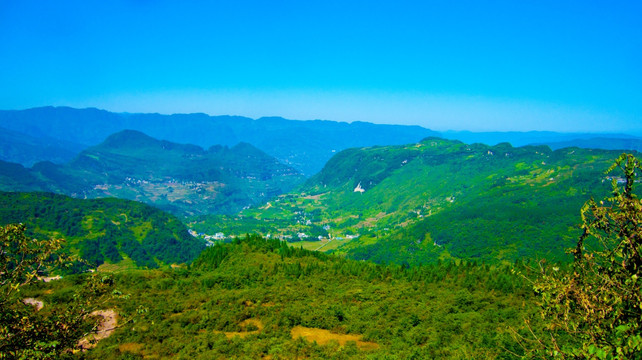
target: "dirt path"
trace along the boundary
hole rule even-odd
[[[318,251],[327,245],[333,240],[331,239],[328,240],[328,241],[319,247],[313,250],[314,251]]]
[[[23,301],[24,304],[32,305],[35,306],[37,311],[41,310],[43,308],[44,304],[43,302],[34,298],[25,298]]]
[[[90,316],[94,317],[98,316],[103,317],[99,324],[95,332],[89,335],[83,339],[78,343],[78,347],[84,350],[92,348],[96,346],[97,342],[103,339],[108,337],[112,334],[115,329],[117,325],[117,313],[112,309],[107,310],[98,310],[91,313]]]

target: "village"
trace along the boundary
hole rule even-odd
[[[303,241],[314,242],[314,241],[325,242],[335,240],[340,241],[357,239],[360,235],[358,234],[348,234],[341,236],[333,236],[329,233],[328,236],[321,236],[314,237],[303,232],[299,232],[293,235],[285,234],[272,235],[271,233],[265,234],[259,234],[267,239],[275,238],[290,243],[295,243]],[[242,235],[226,235],[222,232],[218,232],[214,234],[208,234],[189,229],[188,231],[191,236],[202,239],[206,241],[206,246],[211,246],[221,242],[229,242]]]

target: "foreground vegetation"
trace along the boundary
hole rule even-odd
[[[112,284],[111,280],[108,276],[88,275],[78,277],[73,287],[64,289],[47,299],[46,307],[42,300],[29,297],[28,286],[38,287],[42,272],[62,267],[73,262],[73,258],[59,252],[63,244],[61,240],[37,240],[27,237],[24,225],[7,225],[0,228],[0,319],[0,359],[53,359],[72,356],[72,349],[78,348],[80,339],[87,335],[97,326],[98,320],[90,316],[90,311],[96,308],[105,298]]]
[[[147,309],[147,313],[122,327],[85,355],[99,359],[138,358],[260,358],[287,359],[299,357],[320,358],[508,358],[523,352],[511,333],[520,328],[524,317],[532,317],[536,310],[531,286],[522,278],[511,275],[511,267],[492,267],[471,263],[452,263],[407,269],[399,266],[384,266],[355,261],[290,247],[278,241],[251,236],[228,244],[221,244],[207,249],[190,267],[130,271],[112,274],[119,290],[129,295],[128,300],[112,303],[125,318],[135,316],[141,306]],[[71,276],[60,283],[43,283],[30,290],[30,295],[51,303],[66,301],[64,294],[71,293],[76,281]]]
[[[40,242],[25,238],[23,225],[7,225],[0,234],[4,250],[0,256],[1,300],[0,357],[50,358],[56,356],[108,359],[145,358],[273,358],[401,359],[414,358],[553,358],[642,359],[642,305],[640,276],[642,264],[642,202],[634,192],[641,163],[632,155],[622,154],[608,172],[621,168],[623,176],[612,175],[612,195],[601,201],[590,200],[581,208],[582,234],[570,252],[575,258],[571,264],[546,261],[518,261],[510,265],[450,259],[427,265],[382,265],[296,248],[278,240],[251,235],[207,248],[190,264],[149,270],[133,269],[113,273],[111,277],[81,274],[46,283],[33,281],[50,262],[62,265],[66,256],[57,254],[62,242],[55,240]],[[91,351],[73,354],[80,336],[87,334],[92,325],[86,309],[96,303],[116,311],[123,320],[111,337],[100,341]],[[46,304],[41,313],[30,308],[25,299]],[[112,277],[119,288],[110,294],[104,291],[112,286]],[[52,326],[51,319],[64,326],[60,330]]]
[[[590,200],[582,207],[583,232],[575,248],[569,250],[575,257],[571,271],[560,271],[553,267],[543,273],[535,284],[535,290],[541,295],[542,315],[546,320],[547,337],[531,339],[533,344],[532,353],[547,357],[614,359],[642,359],[642,265],[642,202],[633,190],[642,167],[640,161],[630,154],[622,154],[608,170],[620,169],[624,175],[623,186],[614,180],[612,184],[612,195],[601,201]]]

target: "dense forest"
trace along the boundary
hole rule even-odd
[[[383,266],[290,247],[284,242],[251,236],[226,244],[219,244],[207,249],[188,267],[130,271],[113,274],[118,290],[129,295],[128,299],[111,301],[124,318],[135,318],[87,354],[88,358],[107,359],[138,358],[262,358],[287,359],[299,357],[310,358],[509,358],[524,352],[512,334],[516,332],[527,336],[522,320],[529,317],[538,325],[532,287],[524,278],[512,275],[516,267],[483,265],[472,262],[448,263],[409,268],[394,265]],[[59,284],[43,283],[31,288],[27,294],[53,304],[66,302],[78,280],[70,276]],[[144,315],[135,317],[141,305],[146,309]],[[519,263],[516,269],[529,269]]]
[[[100,144],[85,149],[70,162],[60,165],[45,161],[36,163],[30,169],[18,164],[0,162],[0,191],[44,191],[58,193],[78,198],[92,198],[115,197],[144,202],[180,216],[200,214],[234,214],[243,208],[288,191],[303,180],[303,176],[295,169],[280,162],[250,144],[240,143],[232,147],[222,146],[213,146],[206,150],[195,145],[173,143],[168,141],[155,139],[137,131],[127,130],[110,135]]]
[[[205,247],[204,242],[191,236],[184,225],[179,219],[156,208],[137,202],[113,198],[84,200],[46,193],[16,193],[0,192],[0,224],[21,223],[25,224],[28,235],[37,238],[62,238],[66,240],[65,250],[78,255],[87,261],[89,266],[95,267],[107,262],[113,264],[122,262],[125,258],[130,259],[139,267],[157,268],[159,264],[184,263],[193,260]]]
[[[310,178],[300,188],[271,200],[267,204],[246,209],[235,216],[206,215],[189,219],[189,226],[199,232],[212,234],[218,232],[236,236],[254,232],[267,236],[277,236],[308,248],[334,252],[355,259],[382,263],[413,264],[433,263],[439,259],[472,259],[492,263],[511,263],[518,259],[543,257],[555,261],[569,261],[564,249],[572,246],[579,235],[580,207],[591,196],[602,197],[608,194],[611,177],[602,173],[620,153],[613,151],[570,148],[553,151],[545,146],[512,147],[509,143],[496,145],[470,144],[436,138],[428,138],[417,144],[348,149],[335,155],[320,173]]]

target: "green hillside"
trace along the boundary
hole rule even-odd
[[[25,224],[30,235],[35,238],[62,238],[66,240],[65,250],[79,255],[95,267],[104,263],[116,264],[130,258],[137,266],[154,268],[161,264],[183,263],[192,261],[205,247],[204,242],[191,236],[184,225],[175,217],[148,205],[132,201],[111,198],[86,200],[74,199],[66,196],[47,193],[18,193],[0,192],[0,224],[19,223]]]
[[[99,145],[84,150],[71,162],[65,165],[58,165],[48,162],[40,162],[27,171],[23,178],[34,179],[39,186],[39,190],[50,191],[81,198],[116,197],[144,202],[179,215],[235,213],[247,206],[258,203],[289,190],[302,181],[304,177],[296,171],[248,144],[241,143],[231,148],[218,146],[206,150],[194,145],[186,145],[157,140],[137,131],[126,130],[112,135]],[[20,181],[10,178],[1,187],[6,190],[34,190],[15,187]]]
[[[40,179],[37,178],[30,169],[26,168],[20,164],[17,163],[7,162],[0,160],[0,191],[36,191],[41,190],[45,187],[45,183]]]
[[[93,359],[155,358],[198,359],[290,359],[299,358],[322,359],[351,359],[468,358],[505,359],[523,351],[511,334],[514,330],[526,337],[522,319],[533,317],[532,325],[539,334],[540,323],[535,313],[534,294],[525,280],[511,274],[509,267],[491,267],[468,263],[427,266],[408,269],[397,266],[382,266],[289,247],[275,240],[266,241],[255,236],[208,248],[189,268],[121,272],[112,276],[119,290],[129,295],[128,300],[113,300],[104,306],[116,308],[120,319],[136,319],[118,327],[112,336],[99,342],[96,348],[86,353],[86,357]],[[51,305],[64,300],[65,287],[74,283],[72,278],[59,283],[42,284],[28,293]],[[47,289],[59,289],[51,294]]]
[[[593,150],[571,148],[552,151],[546,146],[514,148],[508,144],[490,146],[433,138],[429,138],[417,144],[353,149],[346,150],[335,155],[320,173],[312,177],[298,190],[268,203],[264,206],[243,211],[235,218],[208,217],[196,219],[191,225],[196,231],[208,233],[219,231],[232,235],[239,230],[250,233],[256,224],[268,225],[254,228],[257,232],[301,242],[306,248],[335,251],[357,259],[413,264],[431,262],[452,257],[497,262],[511,262],[524,257],[545,257],[555,260],[565,260],[564,250],[572,245],[578,235],[579,208],[591,196],[601,197],[608,192],[610,182],[603,173],[618,155],[617,151]]]
[[[29,304],[44,304],[43,312],[34,312],[37,317],[65,308],[87,281],[98,279],[110,291],[97,293],[95,303],[114,320],[113,334],[99,342],[94,349],[77,354],[81,358],[101,359],[155,358],[160,359],[244,359],[249,358],[286,359],[299,358],[322,359],[488,359],[547,358],[562,354],[591,358],[609,358],[610,354],[627,354],[621,358],[637,358],[641,347],[638,324],[639,297],[635,289],[639,271],[636,248],[639,244],[639,198],[632,193],[638,161],[630,157],[626,165],[625,195],[615,186],[623,179],[611,178],[615,197],[585,206],[587,233],[575,244],[586,253],[572,264],[527,259],[509,264],[470,260],[437,261],[432,264],[377,264],[299,248],[278,240],[252,235],[208,247],[192,262],[183,266],[154,269],[131,269],[113,273],[103,266],[96,275],[81,274],[46,283],[40,282],[24,288],[21,296],[30,300]],[[523,186],[540,190],[554,186],[555,176],[547,174],[542,186],[536,176],[529,175]],[[56,224],[64,224],[66,233],[76,232],[64,218],[74,210],[55,203],[49,206],[65,210],[56,216]],[[512,214],[507,211],[478,217],[482,223],[491,219],[501,225],[504,216]],[[454,223],[475,217],[477,208],[457,218],[453,215]],[[391,235],[388,240],[375,239],[370,247],[398,241]],[[572,150],[557,156],[567,162],[577,153]],[[485,154],[495,156],[497,150],[512,150],[508,147],[494,147]],[[632,244],[624,250],[609,247],[613,244]],[[424,219],[408,225],[406,229],[417,229]],[[504,185],[502,194],[511,194],[511,186]],[[557,154],[549,151],[547,161],[552,162]],[[522,149],[521,161],[528,157],[528,149]],[[499,239],[503,229],[497,225],[495,237]],[[586,169],[576,166],[572,177]],[[382,179],[373,188],[385,184],[389,176]],[[444,242],[447,251],[458,249]],[[591,338],[596,332],[609,337]],[[442,211],[428,218],[449,211],[445,205]],[[20,300],[16,305],[31,307]],[[457,204],[451,195],[448,204]],[[318,202],[312,194],[305,197]],[[356,243],[360,237],[339,250]],[[489,192],[495,198],[503,195]],[[29,197],[39,194],[17,194]]]

